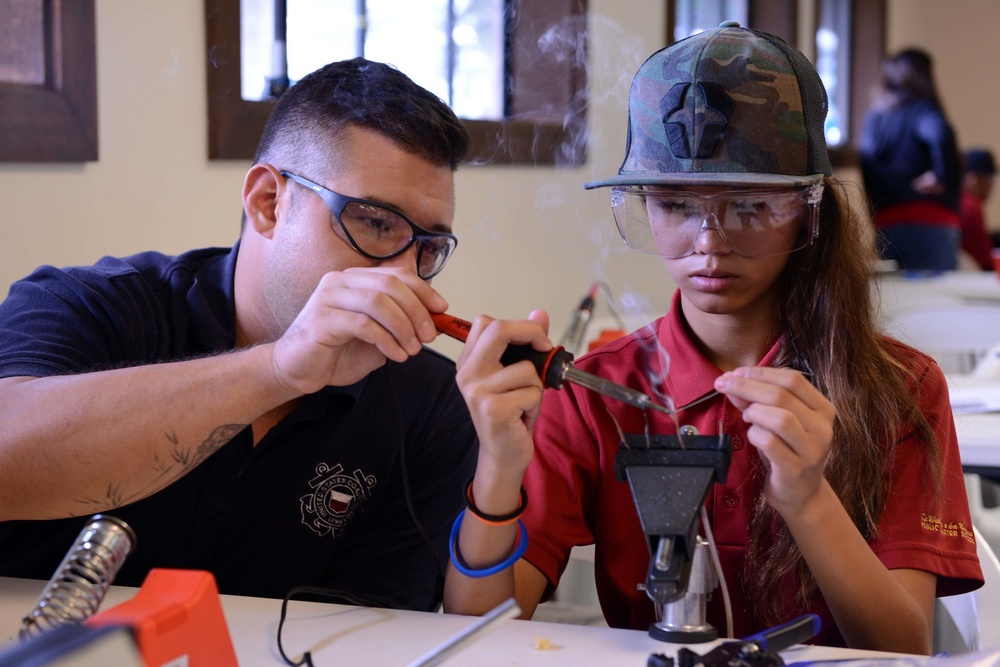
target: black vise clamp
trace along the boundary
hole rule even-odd
[[[658,617],[663,618],[665,605],[681,600],[687,592],[698,541],[698,516],[712,484],[725,482],[731,458],[730,439],[728,435],[666,435],[626,434],[615,460],[616,476],[619,481],[628,481],[649,548],[650,560],[645,586],[647,595],[658,607]],[[650,635],[657,639],[679,643],[693,643],[715,639],[718,635],[709,625],[682,622],[676,628],[654,623],[649,630]]]

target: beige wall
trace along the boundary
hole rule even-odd
[[[132,0],[96,0],[97,17],[100,161],[81,165],[0,164],[3,232],[0,248],[0,296],[11,282],[44,262],[59,265],[93,262],[104,254],[121,255],[151,248],[171,253],[208,245],[230,245],[238,235],[241,182],[248,163],[207,161],[203,1],[139,2]],[[533,308],[546,308],[553,317],[553,337],[559,337],[572,307],[595,279],[605,280],[619,297],[626,294],[656,310],[665,310],[673,287],[657,259],[631,252],[616,238],[605,191],[583,192],[581,183],[616,171],[624,149],[627,92],[631,77],[643,59],[663,43],[663,0],[590,0],[591,147],[589,164],[577,169],[465,167],[457,174],[459,249],[452,264],[434,283],[451,303],[451,313],[469,318],[481,312],[507,317],[524,316]],[[1000,92],[1000,67],[977,53],[995,37],[987,31],[1000,20],[1000,4],[989,0],[890,0],[890,47],[919,44],[935,52],[944,97],[962,139],[1000,148],[1000,137],[991,116]],[[458,347],[444,342],[439,347],[451,355]],[[598,314],[608,314],[603,298]],[[1000,210],[989,214],[1000,224]]]

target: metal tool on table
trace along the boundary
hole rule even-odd
[[[514,598],[509,598],[502,603],[484,615],[475,622],[432,649],[412,663],[407,667],[433,667],[448,659],[452,655],[504,622],[517,616],[521,611]]]
[[[559,389],[567,382],[584,387],[642,410],[654,410],[673,415],[672,411],[666,407],[657,403],[648,395],[598,376],[577,369],[572,363],[574,356],[559,345],[547,352],[540,352],[527,345],[510,345],[500,359],[501,363],[506,366],[525,360],[530,361],[539,373],[545,387]],[[471,322],[443,313],[431,315],[435,325],[439,331],[465,343],[471,328]]]
[[[649,657],[646,667],[779,667],[785,664],[778,652],[814,637],[821,630],[821,622],[818,616],[808,613],[789,622],[740,640],[724,642],[703,655],[683,647],[678,650],[676,660],[662,654],[654,654]]]
[[[706,621],[706,603],[718,580],[709,559],[708,543],[698,535],[698,517],[712,484],[725,482],[731,458],[730,438],[726,435],[664,435],[626,434],[614,461],[618,481],[627,481],[648,543],[650,559],[645,586],[646,593],[656,607],[657,619],[648,630],[653,638],[672,643],[700,643],[718,638],[718,631]]]
[[[34,636],[60,625],[81,623],[96,613],[109,587],[129,554],[135,549],[136,537],[132,529],[123,521],[108,515],[96,514],[86,523],[59,566],[43,590],[33,609],[23,617],[19,635],[23,639]]]

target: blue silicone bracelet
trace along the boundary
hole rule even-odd
[[[452,562],[457,570],[462,574],[471,578],[481,578],[493,575],[511,566],[521,558],[527,549],[528,541],[526,527],[522,521],[518,519],[518,539],[516,548],[509,558],[498,564],[491,567],[479,570],[473,570],[464,565],[458,550],[457,544],[461,523],[466,510],[461,511],[453,524],[449,540],[449,549]]]

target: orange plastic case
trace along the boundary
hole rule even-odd
[[[590,342],[588,348],[588,353],[605,344],[613,341],[625,335],[627,333],[623,330],[613,329],[603,329],[597,338]]]
[[[132,599],[91,617],[86,623],[93,626],[123,626],[131,628],[147,667],[239,667],[221,605],[217,585],[211,572],[194,570],[151,569],[138,592]]]

